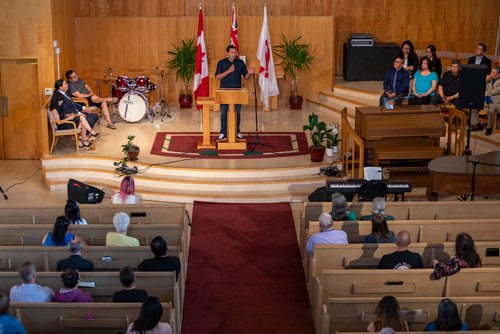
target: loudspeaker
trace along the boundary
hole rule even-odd
[[[81,204],[94,204],[102,202],[104,196],[104,192],[96,187],[90,186],[82,182],[73,179],[69,179],[67,186],[68,198],[73,200]]]
[[[331,194],[327,194],[326,190],[326,186],[318,188],[316,190],[311,193],[308,197],[309,202],[330,202],[331,200]]]
[[[460,75],[460,85],[459,96],[457,106],[460,109],[471,109],[480,110],[484,108],[484,102],[486,83],[485,81],[487,73],[487,65],[478,65],[470,64],[468,65],[462,65]]]

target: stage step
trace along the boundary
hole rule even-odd
[[[370,106],[376,106],[379,104],[379,100],[381,93],[377,93],[356,89],[343,86],[339,85],[335,85],[333,90],[333,94],[339,97],[349,99]]]

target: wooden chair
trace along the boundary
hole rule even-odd
[[[48,118],[52,132],[52,143],[50,148],[49,155],[51,154],[55,145],[58,141],[60,136],[74,136],[77,153],[79,156],[80,152],[79,149],[78,136],[81,130],[77,128],[75,123],[70,121],[55,120],[54,116],[49,108],[47,108],[47,112]],[[73,129],[58,129],[58,124],[64,124],[64,123],[68,124],[72,124]]]
[[[463,112],[455,108],[450,108],[449,110],[447,148],[449,154],[453,152],[457,156],[462,156],[464,149],[466,135],[467,119],[467,115]],[[452,142],[453,140],[453,151],[451,150]]]
[[[350,124],[347,117],[347,108],[344,108],[341,113],[341,119],[342,123],[341,146],[342,168],[348,178],[355,178],[364,179],[364,141],[356,133]],[[356,176],[354,168],[357,164],[358,172]]]

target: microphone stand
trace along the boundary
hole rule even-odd
[[[473,108],[469,107],[468,123],[466,136],[467,138],[466,146],[465,146],[463,154],[466,156],[471,156],[470,142],[471,134],[471,123],[472,113],[472,109]],[[475,194],[472,194],[472,199],[474,195]],[[474,165],[474,169],[475,171],[475,167]]]
[[[0,191],[2,194],[5,200],[8,200],[8,198],[4,191],[3,190],[1,186],[0,187]]]
[[[247,152],[253,152],[249,154],[262,155],[263,153],[259,151],[255,150],[258,144],[259,145],[267,147],[275,147],[271,144],[261,143],[260,140],[258,126],[258,118],[257,105],[256,84],[256,78],[255,73],[252,74],[253,78],[253,91],[254,101],[255,123],[255,141],[253,142],[249,142],[248,145],[253,145],[253,147]]]
[[[500,165],[488,163],[482,163],[478,160],[469,160],[467,157],[467,162],[472,163],[473,165],[472,179],[471,186],[471,201],[475,201],[475,189],[476,179],[475,181],[476,175],[476,169],[478,165],[483,165],[496,167],[500,167]]]

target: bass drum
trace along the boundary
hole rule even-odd
[[[131,92],[125,94],[121,99],[118,106],[118,110],[121,117],[127,122],[138,122],[143,119],[146,113],[148,106],[148,102],[146,97],[140,93],[136,92]]]

